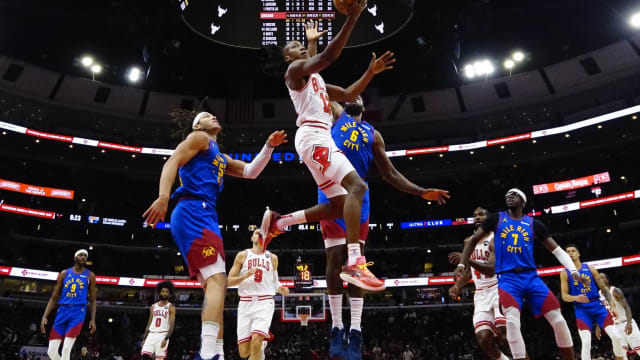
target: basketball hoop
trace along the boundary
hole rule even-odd
[[[300,320],[301,326],[306,327],[308,326],[308,324],[310,316],[309,314],[298,314],[298,319]]]

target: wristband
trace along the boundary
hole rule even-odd
[[[460,266],[463,270],[466,269],[466,265],[462,263],[460,263],[456,266],[460,268]]]
[[[270,145],[268,141],[266,144],[266,146],[269,148],[275,148],[275,146]]]

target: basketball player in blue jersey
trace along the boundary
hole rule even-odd
[[[625,356],[622,350],[622,339],[614,325],[614,321],[605,306],[600,299],[599,289],[602,291],[608,303],[611,303],[611,294],[606,288],[597,269],[590,265],[585,263],[581,263],[580,257],[580,253],[576,245],[570,244],[565,247],[565,250],[571,258],[580,275],[585,281],[586,285],[574,280],[569,281],[569,275],[568,270],[560,272],[561,286],[561,297],[566,302],[573,302],[575,311],[576,323],[581,341],[581,359],[591,359],[591,334],[594,322],[604,330],[611,339],[615,356],[620,360]]]
[[[462,276],[469,263],[468,260],[478,241],[493,230],[494,234],[495,272],[498,276],[498,286],[500,303],[507,320],[507,340],[514,359],[525,359],[527,355],[525,344],[521,333],[520,318],[521,306],[526,300],[535,317],[544,316],[553,328],[556,342],[564,360],[574,360],[573,342],[565,319],[561,314],[559,302],[538,275],[533,255],[534,241],[538,241],[556,257],[560,263],[570,271],[573,279],[582,283],[586,282],[580,275],[568,254],[555,242],[542,222],[525,214],[526,195],[520,190],[515,188],[509,190],[506,194],[507,211],[489,215],[465,245],[460,261],[454,273],[456,277]]]
[[[143,214],[147,224],[154,225],[166,216],[171,188],[178,172],[180,182],[180,186],[171,197],[178,201],[171,217],[171,228],[172,236],[188,266],[191,277],[196,278],[201,282],[205,293],[202,312],[201,348],[196,359],[223,359],[222,325],[224,302],[227,284],[224,251],[221,234],[219,229],[216,203],[218,194],[223,190],[223,178],[225,174],[240,178],[255,179],[269,162],[274,147],[286,142],[286,132],[278,131],[271,134],[266,143],[251,163],[235,160],[221,152],[216,141],[222,128],[216,117],[204,111],[195,116],[192,125],[193,131],[178,145],[173,154],[164,164],[160,180],[158,199]]]
[[[339,103],[331,102],[334,121],[331,131],[332,137],[338,149],[343,152],[361,178],[365,178],[372,163],[376,165],[383,179],[400,191],[421,197],[425,193],[438,193],[448,199],[448,191],[422,188],[407,179],[392,164],[385,151],[385,143],[380,132],[371,125],[362,119],[365,109],[361,96],[357,96],[353,102],[347,102],[344,108]],[[351,276],[355,277],[350,268],[341,272],[347,260],[346,224],[344,219],[319,220],[325,245],[327,261],[326,272],[330,308],[333,322],[330,343],[330,357],[335,358],[345,358],[351,360],[361,359],[361,344],[362,340],[361,323],[363,304],[363,289],[367,286],[355,286],[349,283],[349,295],[351,314],[351,323],[348,338],[342,320],[342,280],[348,281]],[[369,216],[370,206],[368,188],[363,198],[360,220],[360,233],[359,240],[362,253],[369,230]],[[318,189],[318,204],[327,204],[329,200],[322,190]]]
[[[41,320],[41,332],[45,334],[49,315],[57,305],[58,308],[54,323],[51,329],[49,345],[47,352],[51,360],[69,360],[72,348],[82,329],[86,314],[87,304],[89,300],[90,318],[89,329],[91,334],[95,333],[96,329],[95,317],[96,313],[96,278],[94,273],[85,267],[89,252],[84,249],[79,249],[74,255],[74,266],[61,272],[58,276],[53,292]],[[59,348],[64,338],[61,354],[60,356]]]

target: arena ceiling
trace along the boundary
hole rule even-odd
[[[238,49],[208,41],[193,33],[180,19],[178,0],[57,0],[2,0],[0,4],[0,53],[70,75],[90,77],[86,69],[78,64],[81,56],[91,54],[103,64],[104,70],[97,79],[112,83],[125,83],[124,73],[133,64],[149,70],[147,79],[137,86],[160,91],[201,95],[226,96],[250,89],[258,96],[286,95],[280,79],[263,75],[260,51]],[[414,10],[414,15],[408,26],[394,37],[364,48],[346,50],[337,64],[325,74],[330,81],[341,84],[357,78],[366,66],[371,52],[380,52],[389,49],[396,52],[398,63],[393,75],[380,76],[376,83],[382,94],[393,94],[458,86],[463,83],[462,68],[465,63],[480,58],[491,58],[497,67],[494,76],[505,76],[501,63],[516,49],[523,50],[528,57],[514,72],[533,70],[626,39],[636,31],[629,24],[629,18],[640,6],[635,0],[433,0],[383,0],[392,2],[409,1]]]

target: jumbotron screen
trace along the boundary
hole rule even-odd
[[[197,33],[215,42],[237,47],[258,49],[270,45],[283,45],[292,40],[305,40],[305,23],[310,20],[318,21],[318,31],[328,30],[327,35],[320,39],[319,46],[324,46],[337,35],[345,21],[346,17],[335,11],[332,0],[178,0],[184,22]],[[369,0],[367,5],[350,37],[347,47],[355,47],[370,44],[389,37],[401,30],[410,20],[412,13],[407,0]]]

